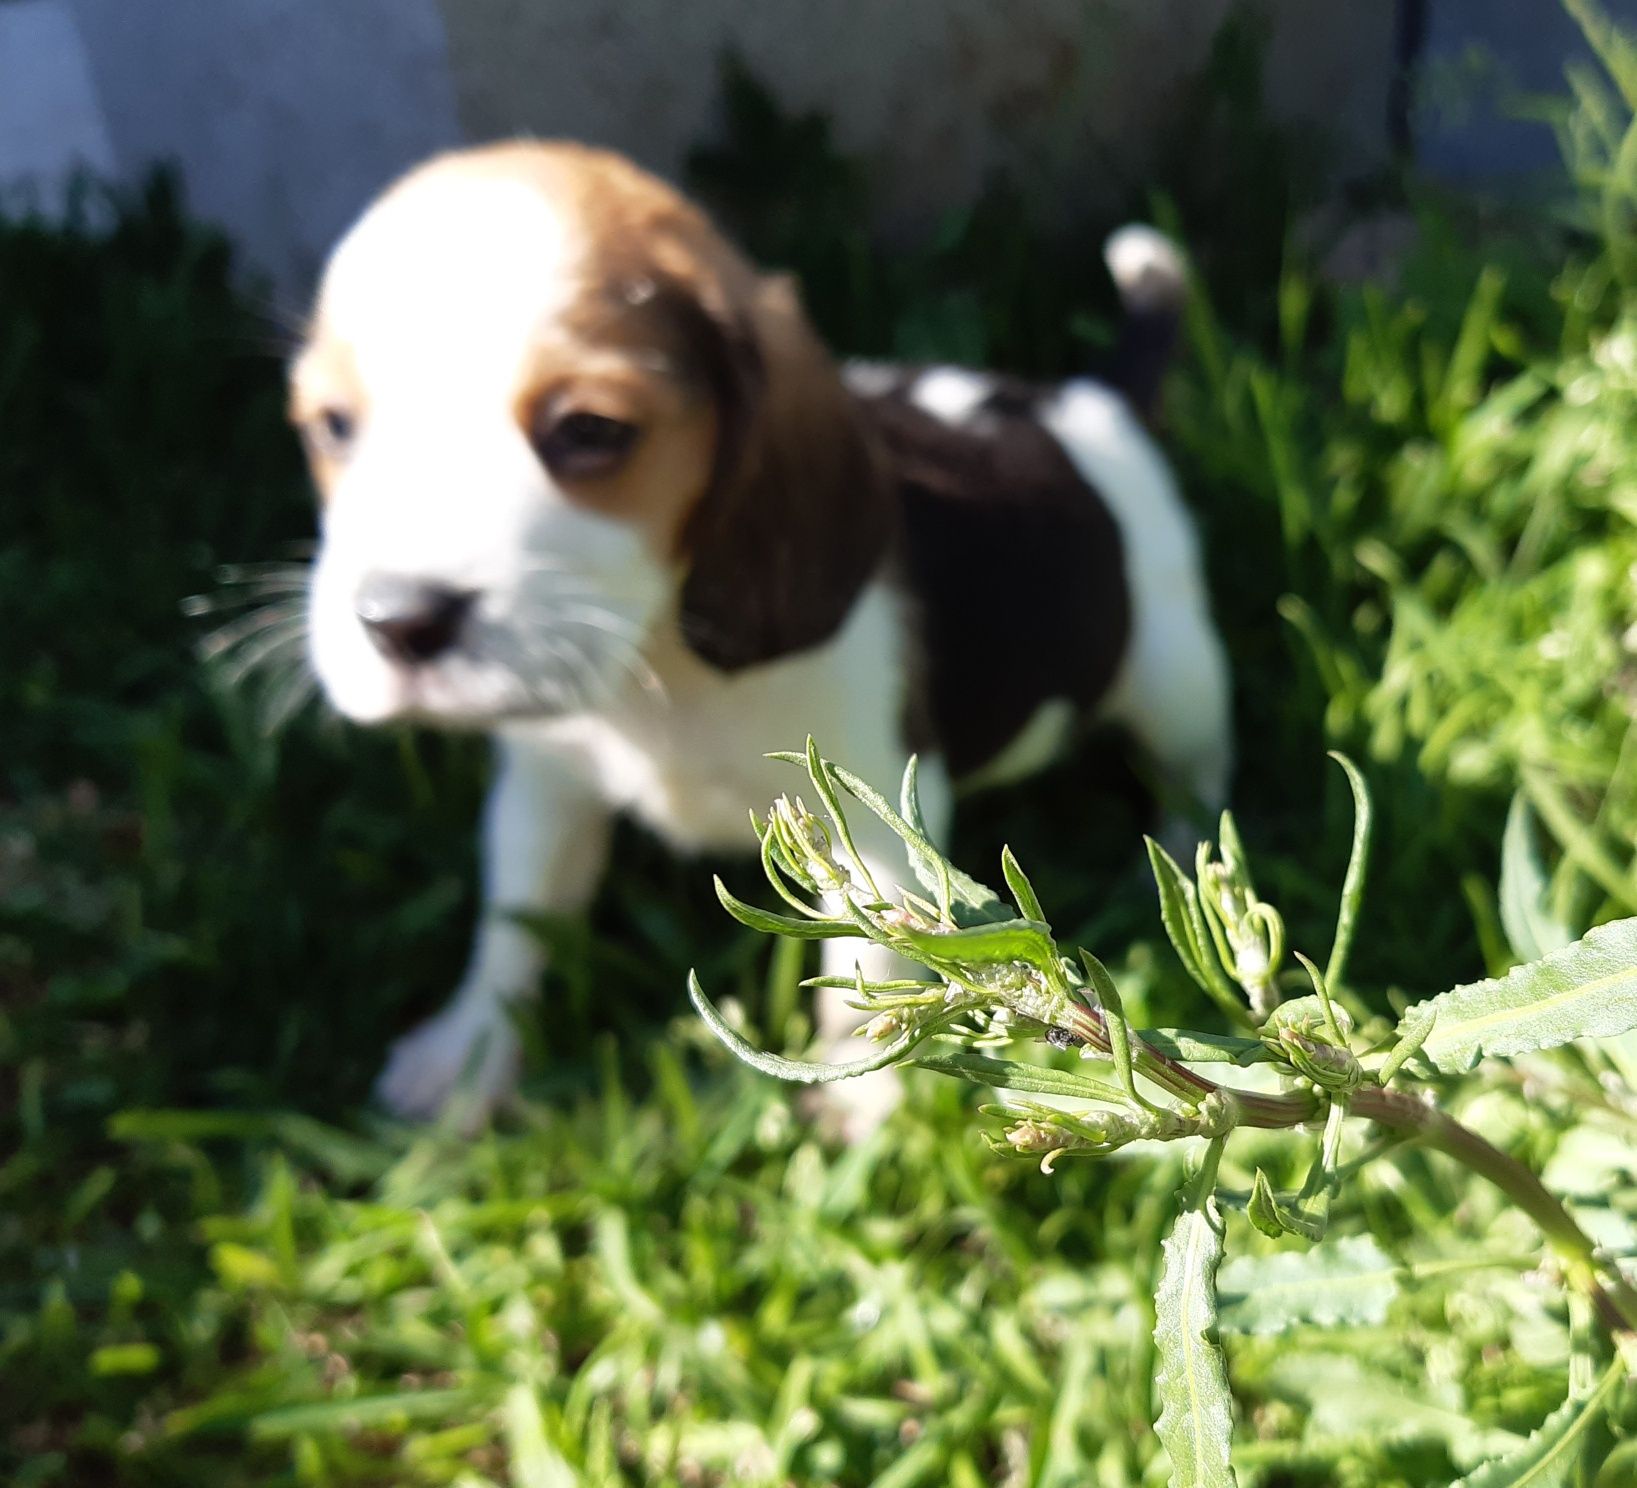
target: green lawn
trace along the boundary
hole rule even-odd
[[[738,1003],[763,1044],[802,1044],[801,958],[737,930],[716,906],[707,865],[676,862],[630,831],[589,930],[565,926],[532,1042],[524,1110],[478,1141],[389,1126],[363,1103],[386,1042],[451,986],[466,946],[483,751],[471,740],[346,729],[314,705],[269,734],[264,693],[200,662],[186,597],[228,589],[220,565],[287,560],[311,539],[310,504],[283,416],[276,332],[162,184],[109,226],[0,220],[0,1476],[15,1485],[754,1483],[1125,1485],[1166,1480],[1150,1425],[1152,1282],[1180,1168],[1144,1151],[1047,1175],[990,1151],[965,1088],[924,1074],[886,1128],[852,1150],[823,1146],[786,1089],[733,1065],[686,1009],[686,969]],[[1238,681],[1240,825],[1298,944],[1326,945],[1347,850],[1350,799],[1324,748],[1351,750],[1376,791],[1380,839],[1350,990],[1384,1011],[1511,961],[1496,885],[1506,809],[1520,787],[1541,826],[1552,912],[1573,929],[1637,909],[1631,719],[1637,690],[1637,283],[1629,170],[1615,158],[1631,114],[1610,86],[1572,117],[1574,180],[1552,211],[1507,215],[1382,183],[1381,198],[1417,213],[1422,241],[1394,292],[1324,288],[1291,241],[1308,152],[1261,121],[1244,43],[1231,34],[1158,181],[1202,267],[1202,292],[1168,410],[1170,439],[1201,518]],[[1335,1227],[1369,1235],[1415,1276],[1379,1329],[1228,1339],[1248,1483],[1442,1486],[1533,1426],[1563,1398],[1579,1319],[1527,1275],[1538,1240],[1525,1220],[1411,1150],[1368,1171]],[[1063,373],[1095,358],[1109,325],[1093,232],[1041,234],[1003,193],[896,259],[868,249],[866,187],[811,123],[774,117],[739,83],[736,145],[696,161],[696,174],[759,255],[802,271],[817,319],[843,348]],[[1142,797],[1115,741],[1099,741],[1048,776],[964,815],[955,856],[985,874],[1010,841],[1065,939],[1094,947],[1116,972],[1134,1022],[1198,1021],[1198,998],[1165,947],[1141,863]],[[1494,1140],[1587,1191],[1614,1247],[1636,1245],[1629,1112],[1565,1141],[1588,1069],[1637,1070],[1633,1050],[1611,1049],[1603,1067],[1569,1055],[1469,1095],[1467,1114]],[[1231,1160],[1292,1184],[1290,1148],[1250,1135]],[[1596,1483],[1637,1481],[1629,1444]],[[1267,1247],[1235,1216],[1229,1249]]]

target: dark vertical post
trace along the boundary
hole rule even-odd
[[[1415,142],[1414,119],[1414,93],[1420,59],[1427,37],[1430,0],[1398,0],[1394,41],[1394,68],[1388,95],[1388,133],[1391,150],[1400,162],[1407,162],[1412,157]]]

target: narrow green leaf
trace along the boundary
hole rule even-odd
[[[886,1067],[939,1029],[941,1024],[933,1020],[911,1027],[897,1038],[883,1045],[877,1053],[856,1061],[831,1063],[794,1060],[758,1049],[729,1025],[703,992],[695,972],[690,969],[687,992],[695,1008],[712,1033],[740,1060],[763,1073],[788,1081],[804,1084],[822,1084],[855,1077]]]
[[[87,1360],[90,1374],[97,1378],[120,1376],[144,1376],[152,1373],[161,1365],[162,1357],[158,1347],[149,1342],[133,1342],[107,1345],[94,1349]]]
[[[1619,89],[1628,108],[1637,110],[1637,59],[1633,58],[1631,40],[1618,24],[1611,20],[1603,7],[1588,0],[1565,0],[1564,8],[1571,14],[1611,78]]]
[[[580,1479],[550,1440],[535,1392],[531,1386],[520,1382],[508,1390],[503,1417],[513,1488],[578,1488]]]
[[[1453,428],[1460,416],[1475,406],[1488,380],[1486,373],[1490,363],[1491,339],[1506,284],[1506,272],[1491,264],[1481,271],[1469,300],[1440,385],[1428,400],[1435,427]]]
[[[1255,1171],[1252,1190],[1246,1208],[1247,1218],[1257,1230],[1271,1238],[1278,1239],[1289,1233],[1295,1233],[1294,1227],[1287,1223],[1284,1208],[1275,1197],[1271,1183],[1259,1166]]]
[[[1401,1270],[1369,1236],[1357,1236],[1317,1245],[1305,1251],[1286,1251],[1255,1257],[1236,1257],[1225,1264],[1219,1275],[1222,1331],[1240,1334],[1273,1335],[1298,1326],[1372,1326],[1381,1324],[1398,1289]]]
[[[1521,790],[1512,797],[1503,837],[1498,898],[1501,922],[1513,952],[1524,961],[1535,960],[1572,943],[1574,934],[1555,918],[1549,906],[1548,876],[1542,864],[1529,799]]]
[[[1544,770],[1525,767],[1522,773],[1524,786],[1533,807],[1569,858],[1622,905],[1631,910],[1637,910],[1637,886],[1626,867],[1616,861],[1576,812],[1563,788]]]
[[[1264,1234],[1276,1239],[1289,1233],[1314,1243],[1323,1239],[1328,1226],[1329,1186],[1315,1182],[1315,1173],[1323,1173],[1316,1163],[1302,1192],[1287,1202],[1276,1193],[1264,1171],[1259,1166],[1255,1171],[1252,1190],[1245,1212],[1252,1225]]]
[[[377,1178],[394,1162],[390,1149],[358,1135],[295,1113],[260,1114],[246,1111],[154,1110],[137,1108],[119,1112],[109,1120],[109,1135],[120,1141],[204,1141],[218,1138],[249,1142],[273,1139],[347,1184],[360,1184]]]
[[[1384,1086],[1392,1080],[1403,1066],[1424,1046],[1437,1020],[1437,1014],[1427,1003],[1414,1006],[1405,1013],[1397,1028],[1397,1040],[1376,1074],[1377,1081]]]
[[[1232,812],[1225,809],[1219,816],[1219,834],[1221,859],[1236,879],[1250,894],[1254,896],[1254,884],[1249,872],[1248,858]]]
[[[906,763],[900,786],[900,812],[906,823],[915,833],[929,842],[932,835],[926,825],[919,796],[919,756],[912,753]]]
[[[483,1397],[474,1390],[458,1389],[412,1390],[281,1406],[255,1415],[250,1422],[250,1434],[257,1439],[275,1439],[313,1432],[339,1432],[391,1426],[399,1422],[446,1418],[484,1407]]]
[[[1149,837],[1145,839],[1153,873],[1159,893],[1162,924],[1177,954],[1189,976],[1203,988],[1207,985],[1201,962],[1200,948],[1194,935],[1185,900],[1186,881],[1180,867],[1158,842]]]
[[[1569,1481],[1579,1459],[1583,1437],[1599,1419],[1625,1373],[1623,1362],[1617,1358],[1604,1373],[1595,1390],[1584,1399],[1571,1399],[1551,1414],[1517,1451],[1490,1462],[1460,1480],[1452,1488],[1560,1488]]]
[[[1343,1048],[1347,1046],[1345,1037],[1338,1021],[1336,1011],[1326,984],[1326,979],[1319,971],[1315,963],[1298,950],[1293,953],[1307,973],[1323,1013],[1327,1030],[1337,1047]]]
[[[868,885],[872,893],[879,898],[881,894],[880,886],[875,883],[868,864],[858,850],[832,777],[834,768],[820,756],[814,739],[810,734],[806,740],[805,763],[815,789],[819,794],[834,825],[838,836],[860,879]]]
[[[1097,1101],[1122,1105],[1126,1095],[1114,1085],[1077,1072],[993,1058],[966,1051],[952,1051],[913,1056],[907,1063],[939,1073],[968,1079],[995,1088]]]
[[[900,933],[919,952],[931,959],[977,965],[988,965],[1023,962],[1045,971],[1057,972],[1057,951],[1048,926],[1033,920],[1013,919],[944,931],[926,931],[907,925],[898,927]]]
[[[919,854],[915,844],[910,838],[904,837],[908,858],[912,871],[923,886],[935,895],[940,918],[954,921],[950,863],[935,848],[928,858]],[[921,842],[932,843],[932,835],[926,824],[919,796],[919,764],[917,755],[912,754],[907,761],[900,785],[900,809],[906,825]]]
[[[1413,1006],[1406,1015],[1427,1011],[1438,1018],[1422,1049],[1441,1072],[1458,1073],[1471,1069],[1482,1056],[1506,1056],[1554,1047],[1579,1038],[1616,1036],[1637,1027],[1637,917],[1598,926],[1578,942],[1498,978],[1459,987]]]
[[[1233,1063],[1243,1066],[1270,1061],[1275,1057],[1260,1040],[1186,1030],[1159,1028],[1139,1029],[1139,1037],[1154,1049],[1174,1059],[1190,1063]]]
[[[1009,918],[1011,912],[995,891],[951,865],[930,839],[910,825],[873,786],[844,767],[831,763],[829,769],[842,786],[890,827],[906,843],[912,870],[923,887],[932,893],[951,900],[952,915],[958,925],[968,925]]]
[[[1213,1143],[1199,1180],[1183,1187],[1179,1217],[1163,1244],[1161,1274],[1155,1300],[1156,1385],[1162,1407],[1155,1429],[1170,1458],[1170,1488],[1233,1488],[1237,1481],[1230,1463],[1233,1412],[1224,1356],[1216,1338],[1217,1316],[1216,1279],[1223,1252],[1223,1224],[1214,1199],[1214,1181],[1221,1141]]]
[[[1373,819],[1372,803],[1363,777],[1348,757],[1337,751],[1331,751],[1329,756],[1340,765],[1346,775],[1354,800],[1354,823],[1351,849],[1340,898],[1337,922],[1331,953],[1324,975],[1327,985],[1339,985],[1353,940],[1367,872]]]
[[[1132,1100],[1142,1102],[1137,1090],[1130,1043],[1130,1032],[1123,1013],[1123,1005],[1112,977],[1102,963],[1088,951],[1081,947],[1079,954],[1092,992],[1103,1011],[1110,1052],[1118,1085]]]
[[[1195,982],[1238,1022],[1247,1023],[1248,1015],[1222,971],[1209,939],[1195,889],[1176,862],[1156,840],[1144,838],[1159,895],[1162,923],[1186,971]]]
[[[1231,971],[1236,970],[1237,958],[1227,936],[1222,904],[1218,894],[1206,892],[1207,876],[1212,861],[1212,845],[1208,841],[1199,843],[1196,849],[1194,881],[1185,885],[1185,900],[1196,922],[1196,937],[1203,948],[1202,959],[1207,971],[1218,965]],[[1215,959],[1209,955],[1211,946],[1215,948]]]
[[[799,898],[791,889],[786,880],[786,872],[799,881],[805,875],[799,874],[782,862],[776,843],[776,834],[769,829],[760,835],[760,860],[764,875],[772,888],[802,919],[819,920],[829,917]],[[809,878],[805,884],[809,891],[817,894],[816,886]]]
[[[1022,915],[1030,919],[1045,922],[1046,916],[1031,883],[1008,846],[1003,846],[1001,861],[1004,878]]]
[[[840,803],[833,786],[837,783],[887,825],[913,849],[922,854],[936,855],[936,850],[927,837],[907,821],[875,787],[843,766],[818,759],[815,752],[812,760],[802,757],[810,772],[817,766],[822,766],[829,794],[827,800],[835,800],[834,811],[841,811]]]
[[[1299,1227],[1298,1231],[1311,1241],[1323,1241],[1328,1230],[1331,1204],[1339,1179],[1341,1141],[1348,1111],[1345,1100],[1333,1097],[1327,1110],[1325,1125],[1316,1154],[1293,1206],[1293,1217]]]
[[[939,985],[924,979],[905,978],[882,981],[869,981],[865,983],[865,990],[872,993],[895,993],[914,992],[924,994]],[[830,988],[853,990],[857,987],[858,979],[855,975],[821,974],[801,979],[799,985],[804,988]]]
[[[803,939],[854,937],[859,934],[854,924],[840,924],[833,920],[811,920],[771,913],[741,901],[728,890],[718,876],[714,881],[717,897],[729,914],[750,928],[764,933]]]

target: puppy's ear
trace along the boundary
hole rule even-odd
[[[697,655],[725,671],[808,649],[831,637],[881,563],[891,534],[893,506],[874,444],[829,355],[808,326],[791,280],[746,275],[741,288],[702,298],[716,346],[707,366],[718,411],[717,447],[711,482],[680,535],[687,569],[681,596],[682,635]]]

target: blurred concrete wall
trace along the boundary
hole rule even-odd
[[[733,46],[786,107],[827,114],[840,146],[871,161],[890,217],[913,224],[974,194],[997,165],[1047,200],[1097,202],[1119,181],[1140,181],[1155,134],[1176,104],[1179,83],[1198,68],[1231,0],[666,0],[447,0],[444,10],[463,124],[476,137],[523,131],[587,136],[616,146],[673,175],[686,149],[712,129],[723,49]],[[1334,134],[1350,162],[1381,147],[1392,52],[1391,0],[1272,0],[1273,46],[1270,67],[1276,106]]]
[[[1176,98],[1178,80],[1197,67],[1230,0],[0,0],[0,182],[56,180],[74,158],[129,182],[160,158],[181,163],[194,210],[225,225],[289,294],[300,294],[330,242],[374,191],[411,161],[452,142],[524,131],[575,136],[613,145],[674,177],[688,148],[709,135],[716,120],[722,51],[732,45],[788,106],[830,114],[841,144],[873,162],[892,222],[924,229],[933,214],[968,200],[994,166],[1005,166],[1042,198],[1092,205],[1118,180],[1141,180],[1148,148]],[[1351,160],[1380,149],[1391,48],[1390,0],[1269,0],[1275,24],[1272,72],[1277,106],[1334,134]]]
[[[1432,0],[1427,10],[1417,156],[1423,165],[1446,179],[1468,183],[1556,172],[1562,158],[1551,130],[1515,116],[1520,95],[1563,95],[1567,66],[1593,64],[1592,54],[1562,0]],[[1637,31],[1637,0],[1598,0],[1601,12],[1629,33]]]
[[[891,227],[926,231],[939,212],[969,200],[995,167],[1065,211],[1093,206],[1143,177],[1154,141],[1178,102],[1180,81],[1197,69],[1231,0],[0,0],[0,188],[23,179],[52,186],[76,160],[118,180],[136,181],[155,160],[179,161],[196,211],[225,225],[291,297],[301,295],[329,244],[376,189],[415,159],[454,142],[524,131],[575,136],[616,146],[670,176],[717,122],[721,54],[731,45],[789,108],[827,113],[841,145],[871,162]],[[1343,173],[1385,152],[1397,15],[1420,4],[1439,57],[1495,39],[1549,84],[1560,76],[1567,36],[1557,0],[1260,0],[1273,25],[1268,77],[1275,110],[1328,135]],[[1496,162],[1486,127],[1455,144],[1447,131],[1430,142],[1454,171]],[[1637,0],[1611,0],[1617,12],[1637,10]]]
[[[301,294],[329,244],[370,194],[412,161],[459,140],[459,131],[442,21],[435,0],[16,0],[22,7],[64,10],[74,22],[93,76],[119,180],[138,180],[156,160],[179,162],[194,210],[228,227],[254,260],[292,294]],[[0,27],[9,9],[0,3]]]

